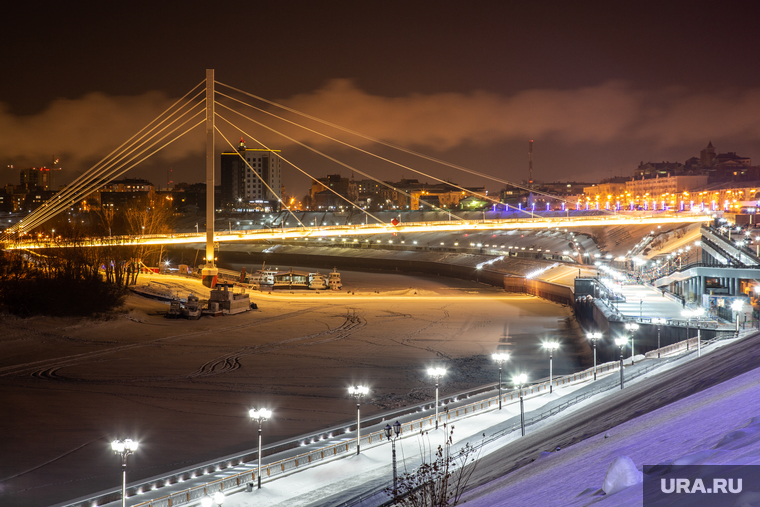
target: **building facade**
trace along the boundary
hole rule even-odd
[[[282,164],[279,150],[248,149],[242,138],[236,151],[221,153],[221,205],[226,208],[233,209],[254,209],[274,211],[279,211],[281,204],[282,181],[281,176]]]

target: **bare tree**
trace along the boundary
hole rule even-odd
[[[457,505],[470,479],[476,468],[481,451],[469,443],[457,451],[452,451],[454,426],[452,426],[444,446],[439,444],[434,453],[432,447],[429,443],[428,432],[420,432],[422,463],[417,469],[402,475],[398,482],[398,493],[396,499],[396,504],[406,507],[440,507]],[[386,492],[389,496],[393,496],[393,488],[387,488]]]

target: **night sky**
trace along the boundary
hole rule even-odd
[[[48,164],[54,155],[62,160],[61,182],[67,182],[136,132],[169,104],[204,79],[205,68],[215,68],[217,80],[351,128],[498,177],[515,180],[527,179],[527,145],[534,138],[534,178],[589,181],[612,175],[630,175],[640,161],[686,161],[712,140],[718,152],[735,151],[760,163],[760,33],[756,8],[748,2],[342,2],[220,2],[31,4],[13,9],[3,22],[0,91],[0,183],[18,183],[18,168]],[[203,177],[203,132],[199,129],[159,157],[129,172],[164,186],[166,168],[174,169],[173,181],[200,181]],[[242,120],[234,123],[317,176],[350,173]],[[297,136],[332,155],[386,180],[414,174],[361,157],[310,136]],[[394,154],[400,163],[463,183],[497,190],[501,185]],[[286,169],[284,179],[288,192],[303,195],[308,180]],[[241,133],[219,123],[226,136],[238,140]],[[365,149],[377,148],[352,138]],[[218,139],[219,150],[228,148]]]

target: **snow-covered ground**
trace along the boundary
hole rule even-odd
[[[488,469],[522,440],[516,431],[484,446],[481,452],[480,468],[473,477],[482,484],[465,494],[466,505],[481,506],[583,506],[601,502],[613,506],[642,506],[641,470],[643,466],[664,463],[687,464],[760,464],[760,424],[752,418],[760,416],[759,400],[760,369],[754,369],[729,380],[640,416],[556,451],[553,445],[536,454],[530,461],[511,473],[501,475]],[[335,505],[387,484],[391,475],[390,446],[386,444],[367,450],[361,455],[317,466],[285,478],[266,483],[262,490],[230,495],[224,506],[235,507],[267,505],[280,506]],[[476,443],[510,425],[519,414],[518,404],[507,405],[502,412],[492,411],[454,423],[455,448],[467,442]],[[530,437],[540,438],[543,429],[555,429],[573,415],[609,415],[607,410],[621,394],[613,389],[582,402],[528,429]],[[721,342],[705,347],[703,358],[695,360],[695,354],[671,362],[626,384],[626,395],[637,387],[647,390],[647,383],[667,380],[667,374],[693,373],[701,371],[711,352],[732,344]],[[439,444],[443,438],[443,430],[423,436],[414,435],[401,439],[397,445],[401,471],[415,469],[425,449]],[[584,387],[577,385],[567,389],[560,389],[551,396],[536,397],[526,401],[526,412],[530,412]],[[363,505],[378,505],[385,497],[378,495]],[[489,474],[498,478],[483,481]],[[727,356],[715,354],[716,360]],[[633,478],[634,485],[626,488]]]
[[[597,504],[619,507],[643,505],[643,489],[640,483],[609,495],[603,493],[602,488],[610,465],[621,457],[628,457],[640,473],[643,466],[663,463],[682,464],[760,464],[760,425],[757,418],[760,414],[760,367],[715,386],[617,426],[603,434],[597,435],[557,452],[543,452],[534,462],[508,475],[479,487],[465,495],[466,504],[473,507],[518,506],[583,506]],[[740,497],[734,505],[743,505]]]

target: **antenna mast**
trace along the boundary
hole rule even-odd
[[[530,140],[529,145],[529,153],[528,151],[529,157],[529,184],[532,185],[533,183],[532,173],[533,165],[532,157],[533,149],[533,140]]]

